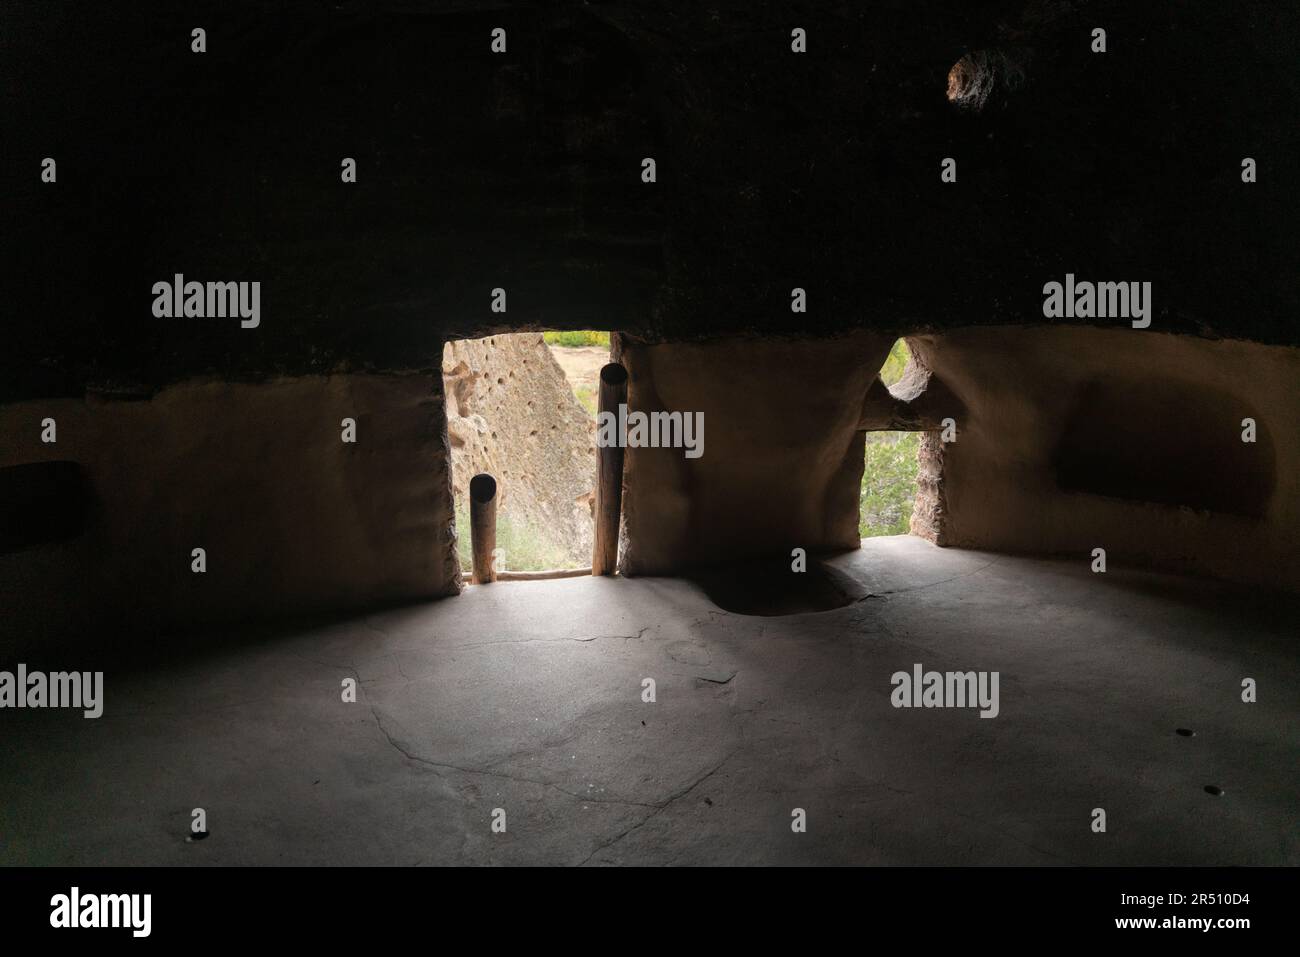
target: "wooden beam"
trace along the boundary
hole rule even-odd
[[[472,478],[469,486],[470,508],[470,523],[473,571],[471,580],[475,584],[489,583],[496,580],[493,553],[496,547],[497,484],[495,479],[487,473],[479,473]]]
[[[620,433],[612,447],[596,447],[598,459],[593,557],[591,572],[593,576],[614,575],[617,566],[624,456],[623,437]],[[601,369],[599,390],[598,409],[600,413],[608,412],[618,418],[620,405],[626,405],[628,389],[628,374],[624,366],[612,361]]]

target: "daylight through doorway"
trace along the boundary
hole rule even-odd
[[[591,565],[595,474],[595,395],[599,368],[609,361],[609,334],[596,332],[529,332],[451,341],[444,346],[443,367],[459,555],[463,571],[471,566],[467,486],[475,474],[488,473],[498,482],[496,573],[577,570]]]
[[[919,432],[891,431],[867,431],[865,438],[865,461],[860,494],[859,525],[860,538],[908,534],[917,490],[918,459],[921,436]],[[881,382],[887,387],[893,386],[902,376],[910,359],[910,351],[904,339],[897,339],[880,371]]]

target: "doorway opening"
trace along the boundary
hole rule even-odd
[[[475,475],[486,472],[497,481],[495,570],[497,574],[573,571],[589,567],[592,559],[596,465],[595,430],[596,384],[600,367],[609,361],[608,332],[526,332],[446,342],[442,362],[451,458],[458,554],[463,572],[472,567],[468,486]]]
[[[908,534],[916,497],[921,433],[904,431],[867,431],[865,437],[865,456],[859,506],[859,538]],[[910,351],[905,339],[900,338],[894,343],[879,373],[882,384],[890,388],[901,379],[911,359]]]

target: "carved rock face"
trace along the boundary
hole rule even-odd
[[[553,555],[559,568],[590,565],[593,528],[590,507],[596,468],[593,419],[577,400],[564,374],[539,333],[518,333],[449,342],[445,348],[443,364],[454,494],[463,511],[469,480],[480,471],[493,475],[498,481],[498,524],[509,523],[513,532],[530,535],[538,556]],[[501,570],[530,570],[507,548]],[[468,528],[457,528],[461,536],[468,535]]]

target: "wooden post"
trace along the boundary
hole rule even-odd
[[[598,462],[592,576],[612,575],[616,572],[620,523],[622,486],[624,460],[623,435],[617,434],[617,445],[597,448]],[[628,374],[624,366],[616,362],[612,362],[601,368],[598,405],[599,413],[609,412],[618,418],[620,405],[627,403]]]
[[[493,553],[496,547],[497,482],[489,473],[479,473],[472,478],[469,485],[470,509],[470,524],[473,570],[471,583],[478,584],[489,583],[496,580]]]

